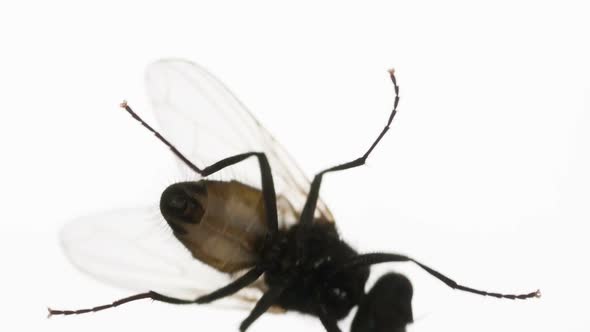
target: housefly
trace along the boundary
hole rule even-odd
[[[411,302],[413,291],[410,281],[400,273],[387,273],[366,293],[365,288],[371,265],[388,262],[412,262],[451,288],[481,295],[511,299],[524,299],[541,296],[539,291],[517,295],[488,292],[461,285],[430,267],[407,256],[391,253],[358,253],[339,237],[333,215],[318,195],[324,174],[362,166],[388,130],[397,111],[399,90],[393,70],[389,71],[395,97],[386,125],[362,156],[318,172],[310,182],[288,153],[221,82],[197,64],[182,60],[161,60],[149,66],[147,72],[148,91],[162,131],[157,131],[146,122],[124,101],[121,106],[172,151],[182,171],[191,171],[198,179],[169,185],[161,194],[159,209],[173,236],[157,236],[149,221],[156,216],[147,208],[118,210],[80,219],[66,226],[62,233],[62,243],[68,257],[80,269],[110,283],[144,291],[109,304],[78,310],[49,310],[49,315],[69,315],[100,311],[141,299],[148,299],[175,304],[203,304],[215,302],[246,307],[251,311],[238,328],[243,332],[264,313],[292,310],[318,317],[327,331],[340,331],[337,322],[348,315],[353,307],[359,306],[351,327],[351,332],[403,331],[413,320]],[[213,180],[210,176],[244,164],[247,160],[255,166],[259,186],[235,180]]]

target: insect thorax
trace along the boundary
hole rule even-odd
[[[366,281],[369,275],[369,268],[365,267],[345,270],[334,275],[334,271],[351,257],[358,254],[353,249],[340,239],[333,223],[316,223],[299,232],[300,226],[296,225],[287,230],[281,231],[270,248],[264,251],[263,257],[264,263],[268,268],[265,274],[265,280],[269,287],[287,284],[287,288],[283,292],[277,304],[288,310],[294,310],[318,316],[318,303],[323,303],[328,313],[337,319],[344,318],[353,306],[358,304],[363,294]]]

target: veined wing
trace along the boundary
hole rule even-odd
[[[279,217],[289,218],[293,214],[283,212],[288,210],[295,211],[293,220],[281,220],[288,222],[297,220],[306,198],[310,183],[291,156],[253,116],[247,109],[220,81],[199,65],[185,60],[168,59],[157,61],[149,66],[146,73],[146,84],[156,116],[161,126],[162,134],[190,160],[201,167],[211,164],[232,155],[253,151],[265,152],[271,165],[278,201]],[[325,221],[333,222],[333,216],[325,204],[320,199],[317,206],[316,215]],[[248,173],[259,177],[260,172],[253,167]],[[187,169],[183,162],[178,160],[182,171]],[[250,184],[259,185],[260,179]],[[256,168],[258,164],[249,164]]]
[[[192,257],[174,236],[156,207],[115,210],[73,220],[64,227],[60,235],[62,246],[69,260],[79,269],[95,278],[113,285],[139,292],[150,290],[175,298],[192,300],[226,285],[233,280],[231,275],[219,272]],[[261,283],[257,282],[250,287],[244,289],[233,296],[219,301],[225,307],[250,308],[261,296]]]

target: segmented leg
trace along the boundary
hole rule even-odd
[[[367,158],[388,130],[397,111],[397,107],[399,102],[399,90],[393,70],[390,70],[389,73],[394,86],[395,96],[394,105],[389,117],[386,125],[380,133],[377,138],[363,156],[352,161],[326,169],[316,174],[312,182],[308,196],[300,218],[300,222],[303,226],[312,222],[319,195],[322,178],[325,173],[348,169],[364,165]]]
[[[212,165],[203,168],[199,168],[181,153],[178,149],[134,112],[128,104],[124,101],[121,105],[129,114],[151,132],[163,143],[170,148],[170,150],[190,168],[197,173],[204,177],[215,173],[227,167],[243,161],[249,157],[254,156],[258,159],[261,174],[262,190],[268,226],[272,235],[278,231],[276,195],[274,187],[274,183],[270,166],[267,158],[265,154],[261,152],[250,152],[237,155],[226,158],[217,162]]]
[[[240,326],[240,331],[243,332],[247,330],[250,325],[269,309],[272,305],[276,303],[279,297],[283,291],[285,287],[273,287],[268,290],[259,300],[247,318],[243,320]]]
[[[372,253],[357,256],[353,258],[332,275],[332,277],[337,276],[338,272],[346,269],[388,262],[412,262],[416,264],[433,276],[441,281],[451,288],[484,296],[490,296],[498,298],[517,299],[525,299],[542,296],[540,290],[539,290],[525,294],[504,294],[479,290],[461,285],[437,271],[413,259],[403,255],[384,253]]]
[[[70,310],[55,310],[48,308],[49,316],[58,315],[63,315],[82,314],[91,312],[95,312],[119,306],[131,302],[143,299],[151,299],[157,301],[173,304],[202,304],[209,303],[222,298],[229,296],[256,281],[264,271],[259,268],[254,268],[229,284],[209,294],[201,296],[194,300],[184,300],[166,296],[153,291],[138,294],[121,299],[108,304],[86,309]]]
[[[328,313],[323,303],[318,304],[318,315],[322,324],[326,330],[328,332],[341,332],[341,331],[337,324],[337,320]]]

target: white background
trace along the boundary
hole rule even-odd
[[[92,315],[45,319],[46,307],[77,308],[106,303],[131,293],[96,282],[70,266],[59,247],[58,232],[64,223],[77,216],[108,208],[158,202],[158,191],[174,179],[171,154],[117,106],[125,98],[148,120],[153,120],[143,89],[143,67],[160,57],[183,57],[200,62],[223,80],[292,153],[307,173],[358,157],[383,126],[392,103],[392,88],[385,69],[395,66],[401,90],[400,110],[391,129],[364,168],[327,176],[321,193],[335,214],[343,237],[361,251],[381,250],[409,254],[469,286],[503,292],[526,292],[541,288],[544,298],[517,302],[485,298],[451,290],[413,265],[381,265],[374,274],[393,269],[406,273],[415,284],[414,322],[409,331],[588,331],[588,223],[590,219],[590,139],[588,11],[581,2],[554,1],[502,2],[486,5],[469,2],[374,2],[360,6],[342,2],[282,4],[256,1],[210,3],[185,1],[86,4],[60,1],[24,2],[0,4],[0,149],[3,153],[0,196],[5,214],[1,220],[0,325],[1,331],[162,331],[235,331],[247,313],[198,306],[180,307],[147,301]],[[264,316],[250,328],[254,331],[323,331],[320,322],[312,318],[290,314],[281,316]],[[347,332],[348,320],[340,323]]]

